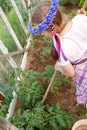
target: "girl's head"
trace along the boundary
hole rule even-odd
[[[54,2],[52,6],[51,7],[51,3],[49,2],[47,2],[43,1],[45,2],[40,2],[34,11],[32,15],[31,22],[32,26],[37,28],[38,25],[40,25],[39,28],[41,26],[44,20],[45,18],[46,20],[47,24],[49,20],[49,16],[47,19],[47,17],[49,14],[49,10],[55,11],[54,12],[50,13],[50,18],[52,19],[51,24],[52,25],[55,31],[55,32],[60,33],[64,26],[65,26],[66,20],[64,22],[63,15],[58,7],[58,3],[56,1],[52,1]],[[41,31],[44,36],[51,38],[52,36],[51,30],[49,26],[50,24],[48,24],[46,29],[43,29],[46,31]],[[57,53],[54,47],[54,45],[52,45],[51,53],[50,53],[52,57],[56,60],[59,58]],[[54,6],[55,4],[55,2],[57,6],[56,7]],[[29,28],[31,28],[31,31],[32,29],[30,25]],[[42,28],[37,29],[39,30]],[[52,7],[54,8],[51,8]],[[41,22],[41,25],[40,24]]]
[[[32,19],[31,20],[32,26],[36,26],[44,20],[46,15],[49,11],[51,4],[50,2],[40,2],[34,11],[32,15]],[[58,7],[57,12],[54,18],[52,23],[55,27],[56,32],[59,32],[60,31],[59,28],[61,25],[63,21],[62,14],[60,10],[59,9]],[[45,34],[47,36],[51,34],[51,30],[49,28],[43,32],[42,31],[43,36]]]

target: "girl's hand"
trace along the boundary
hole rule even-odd
[[[69,61],[67,65],[61,66],[57,63],[59,62],[56,62],[55,67],[56,70],[60,72],[64,75],[68,77],[72,77],[76,74],[75,73],[74,69],[71,63]]]
[[[78,9],[77,14],[82,14],[86,15],[86,12],[83,8],[79,10]]]

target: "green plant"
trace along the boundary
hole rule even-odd
[[[4,92],[5,98],[0,109],[0,116],[5,118],[7,113],[8,113],[8,111],[9,105],[13,97],[12,93],[13,89],[12,90],[10,86],[6,85],[5,87],[7,88],[2,88],[6,90],[3,91],[2,89],[3,94]],[[2,87],[1,85],[0,87]]]
[[[18,8],[20,12],[20,14],[21,14],[24,21],[27,27],[28,19],[28,13],[25,11],[24,6],[23,6],[21,1],[19,0],[17,0],[15,1]]]
[[[44,43],[44,47],[42,49],[41,55],[41,59],[43,62],[46,57],[47,57],[50,50],[50,48],[52,44],[52,40],[46,37],[43,37]]]
[[[8,15],[8,19],[14,31],[22,46],[24,46],[26,43],[26,36],[24,32],[18,19],[14,11],[15,10],[11,10]]]
[[[79,5],[81,7],[82,7],[85,1],[86,0],[80,0]]]
[[[74,7],[78,5],[79,1],[80,0],[75,1],[77,0],[71,0],[73,1],[67,0],[61,0],[60,3],[60,5],[66,6],[66,4],[68,8],[68,5],[72,5]]]
[[[60,88],[63,84],[69,84],[70,83],[68,78],[63,76],[60,72],[57,72],[57,74],[52,86],[51,87],[50,92],[54,93],[54,92]],[[48,85],[50,81],[54,71],[54,67],[50,65],[48,65],[45,69],[45,71],[41,74],[42,80],[44,86],[45,86],[47,82]]]
[[[46,74],[47,75],[48,75],[47,79],[51,79],[50,78],[53,72],[49,70],[51,69],[52,71],[52,65],[47,68],[51,68],[49,69],[46,68],[46,71],[42,72],[35,72],[31,70],[29,71],[24,71],[18,68],[11,71],[10,76],[9,82],[9,86],[11,86],[7,95],[5,96],[7,96],[0,111],[0,115],[5,117],[6,115],[7,110],[10,102],[12,98],[12,91],[15,90],[22,105],[22,107],[18,109],[17,108],[17,113],[9,120],[21,130],[35,130],[35,128],[38,128],[40,130],[54,130],[58,129],[62,130],[62,128],[71,127],[71,120],[73,119],[73,115],[70,113],[66,111],[61,108],[59,103],[55,105],[49,106],[48,104],[42,105],[41,102],[42,98],[44,94],[44,90],[41,85],[41,83],[37,81],[38,76],[42,76],[42,80]]]
[[[32,0],[34,1],[30,0],[30,4],[29,9],[30,9],[30,13],[31,15],[33,11],[40,0]]]
[[[0,19],[0,38],[8,49],[8,51],[13,51],[17,49],[16,45],[15,45],[14,41],[10,35],[6,27],[2,21]]]
[[[5,15],[7,16],[9,23],[10,21],[10,24],[14,31],[16,35],[22,46],[25,46],[26,44],[26,39],[27,37],[22,28],[17,16],[16,17],[15,11],[11,8],[10,12]],[[3,42],[10,52],[13,51],[15,51],[17,48],[17,46],[16,46],[14,41],[10,34],[5,25],[2,21],[1,19],[0,21],[0,38]],[[27,15],[24,10],[25,9],[21,8],[23,6],[18,6],[20,9],[20,11],[24,20],[26,25],[27,25],[28,19]],[[20,4],[21,3],[17,4],[20,5]]]
[[[56,129],[62,130],[62,129],[67,127],[71,128],[71,120],[75,118],[75,116],[68,112],[62,109],[61,108],[59,103],[55,105],[51,106],[47,105],[42,106],[41,103],[42,102],[37,102],[37,103],[34,108],[25,110],[23,111],[24,110],[19,110],[17,114],[13,117],[10,119],[12,123],[16,125],[20,130],[35,130],[35,128],[38,128],[40,130],[58,130]]]
[[[70,113],[71,112],[66,111],[61,108],[59,103],[55,104],[57,105],[53,105],[51,106],[47,105],[47,110],[49,114],[47,118],[47,119],[52,130],[58,130],[56,129],[61,130],[62,130],[62,129],[67,127],[71,128],[71,120],[75,118],[75,116]]]
[[[57,74],[53,84],[50,91],[51,93],[55,93],[55,91],[56,91],[65,84],[69,85],[70,83],[69,79],[68,78],[63,76],[60,72],[57,72]]]
[[[13,71],[12,70],[10,84],[15,90],[17,94],[20,101],[24,108],[27,108],[34,107],[34,106],[36,102],[41,100],[44,93],[44,90],[40,84],[37,80],[36,78],[39,74],[39,72],[35,72],[31,70],[29,71],[22,71],[21,69],[17,69]],[[17,80],[17,77],[19,77],[19,80]]]
[[[0,5],[5,12],[9,12],[10,11],[12,7],[10,1],[8,0],[0,0]]]
[[[25,129],[28,130],[34,130],[35,127],[42,129],[40,130],[44,129],[45,125],[46,112],[44,110],[44,106],[41,105],[41,103],[37,103],[35,107],[31,109],[27,109],[27,110],[21,112],[20,110],[19,110],[17,115],[19,116],[14,116],[11,120],[14,124],[20,128],[20,130],[22,129],[25,130]]]
[[[72,19],[75,15],[76,17],[76,11],[72,11],[71,13]]]

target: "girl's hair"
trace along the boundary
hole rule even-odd
[[[42,22],[43,21],[45,17],[48,12],[51,5],[51,3],[49,2],[40,2],[39,4],[34,11],[32,15],[31,23],[34,27],[35,24],[35,26]],[[58,9],[54,19],[52,23],[58,26],[60,26],[63,20],[62,13],[58,7]],[[54,60],[58,60],[58,55],[55,49],[53,44],[52,43],[50,54]],[[48,31],[50,31],[49,27],[47,30]]]
[[[32,15],[32,17],[31,21],[32,25],[37,25],[43,21],[45,17],[48,12],[51,5],[51,3],[49,2],[40,2],[37,6]],[[53,23],[59,26],[60,26],[61,22],[62,24],[62,19],[63,21],[61,10],[60,12],[59,7],[56,14],[56,15],[53,21]]]

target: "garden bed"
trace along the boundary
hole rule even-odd
[[[45,103],[47,104],[54,105],[52,104],[57,104],[59,102],[61,106],[64,110],[70,111],[72,114],[76,115],[76,119],[75,118],[72,122],[72,126],[75,122],[75,121],[82,118],[87,118],[87,114],[86,116],[87,111],[83,111],[85,110],[81,108],[81,109],[77,107],[75,92],[75,87],[74,83],[72,79],[69,79],[70,82],[68,83],[62,84],[62,85],[58,90],[53,93],[49,93]],[[31,69],[35,71],[40,71],[40,72],[44,71],[45,67],[49,65],[55,66],[53,65],[55,65],[55,61],[49,56],[49,54],[45,56],[41,60],[43,48],[46,48],[47,46],[44,41],[42,36],[38,35],[36,36],[34,36],[34,38],[32,42],[32,46],[30,52],[29,50],[28,59],[27,66],[27,70],[31,70]],[[46,91],[48,84],[47,82],[45,86],[44,84],[44,88]],[[42,81],[40,81],[41,79],[39,78],[40,83]],[[68,128],[66,129],[68,130]],[[64,128],[63,130],[65,130]]]
[[[77,112],[76,102],[75,91],[75,87],[73,82],[72,84],[72,80],[70,85],[70,83],[68,84],[62,84],[62,85],[58,91],[56,93],[52,94],[49,93],[48,97],[46,101],[47,103],[54,104],[59,101],[60,102],[62,107],[65,109],[71,110],[72,112],[76,114]],[[35,36],[35,41],[33,42],[34,46],[34,50],[30,49],[32,50],[29,51],[28,58],[29,63],[27,63],[27,69],[29,70],[33,69],[35,71],[44,71],[45,67],[49,65],[50,65],[54,66],[56,62],[49,56],[45,57],[44,56],[44,60],[41,60],[41,56],[43,45],[45,48],[47,44],[43,43],[45,42],[42,43],[43,39],[42,41],[43,37],[39,36]],[[46,84],[45,86],[45,90],[47,88],[48,84]]]
[[[69,78],[64,77],[60,72],[57,72],[57,75],[54,83],[51,88],[44,105],[41,104],[44,94],[49,84],[54,71],[54,68],[55,62],[51,57],[49,51],[50,53],[50,48],[52,44],[52,41],[44,37],[39,34],[39,35],[32,36],[31,42],[31,46],[29,50],[27,63],[26,70],[27,71],[24,71],[19,68],[14,69],[10,74],[9,84],[9,88],[11,85],[11,88],[7,91],[9,91],[5,99],[8,100],[4,102],[2,107],[1,112],[0,110],[2,116],[4,112],[4,116],[5,118],[7,112],[9,103],[12,98],[12,91],[15,90],[18,96],[17,104],[15,110],[14,115],[9,120],[16,126],[21,130],[58,130],[71,130],[72,125],[79,119],[86,118],[87,118],[87,111],[82,108],[78,108],[77,106],[75,92],[75,86],[73,80]],[[66,11],[68,17],[74,16],[75,15],[74,11],[71,15],[71,4],[69,7]],[[20,80],[17,79],[18,76]],[[4,106],[4,103],[5,103],[6,106]]]

